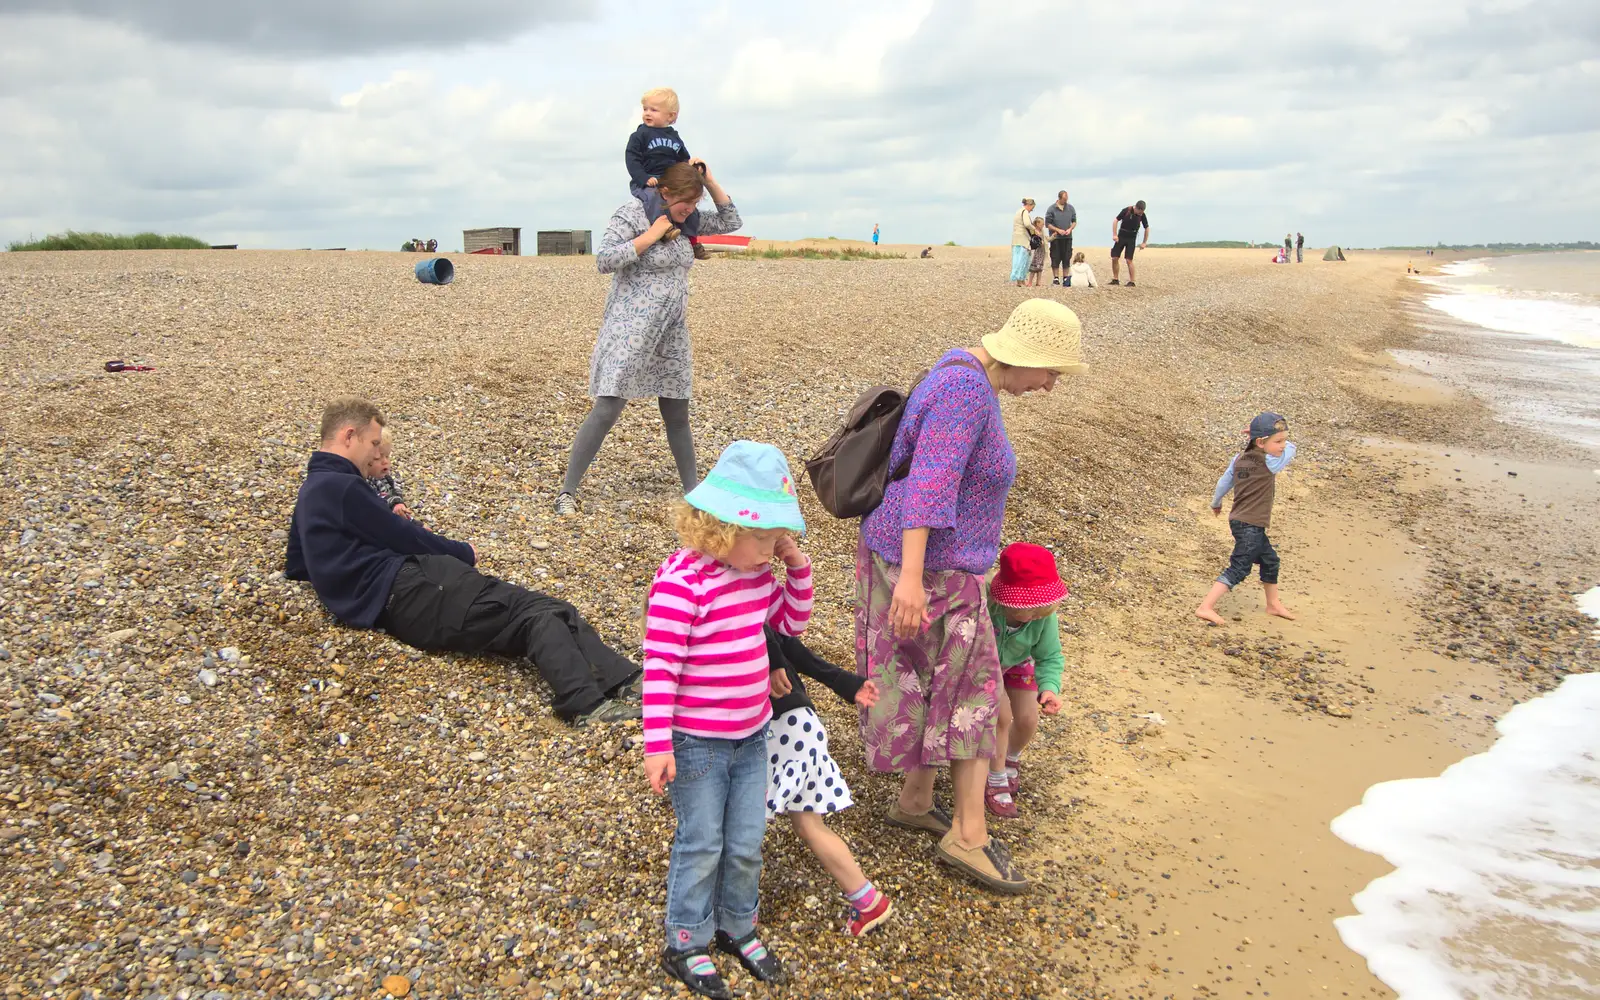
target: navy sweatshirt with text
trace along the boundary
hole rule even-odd
[[[629,138],[625,153],[625,159],[632,189],[644,188],[648,179],[653,177],[659,180],[662,173],[672,164],[690,159],[690,155],[677,131],[671,127],[654,127],[641,124]]]
[[[316,451],[311,455],[290,524],[284,573],[290,580],[309,580],[322,603],[341,621],[354,627],[373,628],[386,607],[395,577],[408,556],[432,554],[453,556],[472,566],[476,559],[470,545],[440,536],[393,512],[368,484],[352,461],[330,452]]]

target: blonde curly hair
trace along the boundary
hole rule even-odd
[[[743,534],[757,530],[722,521],[711,514],[683,501],[677,505],[674,514],[674,526],[681,546],[692,549],[717,559],[725,558]]]

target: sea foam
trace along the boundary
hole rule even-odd
[[[1366,958],[1371,971],[1406,1000],[1575,1000],[1600,996],[1600,674],[1570,675],[1557,689],[1511,710],[1498,723],[1499,738],[1487,752],[1465,759],[1435,778],[1386,782],[1368,789],[1361,804],[1333,820],[1332,832],[1355,847],[1383,856],[1396,870],[1372,882],[1352,899],[1358,914],[1334,922],[1345,944]],[[1600,587],[1584,596],[1591,614],[1600,614]]]

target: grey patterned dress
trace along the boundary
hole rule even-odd
[[[590,395],[635,398],[661,397],[691,399],[692,359],[686,316],[689,269],[695,259],[687,237],[656,243],[639,256],[631,242],[651,226],[643,206],[636,198],[618,209],[611,218],[596,255],[599,273],[615,273],[591,362]],[[743,222],[732,202],[713,211],[701,211],[700,235],[722,234],[738,230]]]

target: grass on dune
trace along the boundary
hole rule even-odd
[[[149,232],[128,235],[93,232],[80,232],[69,230],[64,233],[51,235],[38,240],[11,242],[7,247],[11,251],[110,250],[188,249],[210,249],[210,244],[191,236],[177,235],[165,235]]]
[[[761,259],[854,260],[904,259],[906,255],[902,253],[885,252],[848,248],[842,250],[802,248],[771,248],[758,251],[736,251],[718,255],[733,259],[752,260]]]

